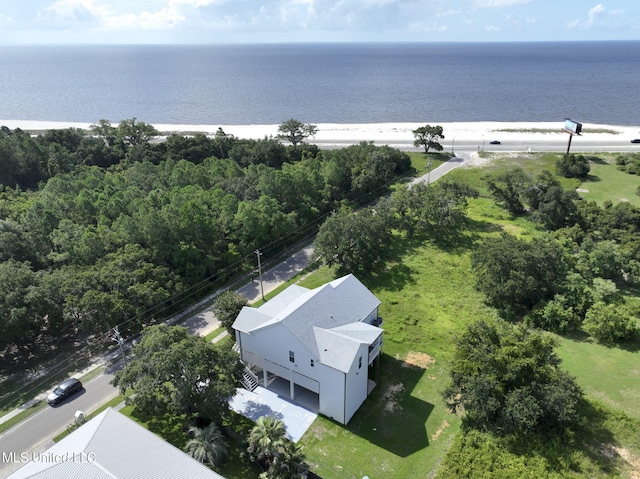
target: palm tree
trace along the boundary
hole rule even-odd
[[[260,416],[257,420],[253,428],[250,433],[248,440],[249,444],[248,449],[249,454],[252,460],[262,463],[268,468],[273,460],[279,453],[278,449],[286,439],[286,431],[284,423],[280,420],[272,416]]]
[[[301,479],[306,478],[309,470],[309,466],[305,460],[305,455],[301,446],[289,440],[285,440],[279,448],[279,455],[276,456],[268,471],[264,474],[267,479]]]
[[[188,441],[185,447],[185,452],[192,457],[202,463],[214,467],[220,463],[227,455],[227,447],[223,436],[216,424],[213,423],[204,428],[200,428],[193,426],[189,428],[189,433],[193,434],[194,437]]]

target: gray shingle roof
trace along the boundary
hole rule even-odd
[[[30,462],[11,475],[10,479],[28,478],[33,479],[81,478],[86,479],[173,479],[183,477],[198,479],[224,479],[224,478],[127,417],[110,408],[100,414],[43,453],[42,459]],[[65,456],[77,459],[60,462],[46,460],[47,457],[56,457]]]
[[[373,312],[382,303],[355,276],[349,274],[312,290],[295,285],[290,287],[257,309],[248,307],[244,307],[232,327],[246,333],[278,323],[290,330],[319,361],[345,372],[352,361],[360,343],[371,344],[381,333],[382,329],[360,322]]]

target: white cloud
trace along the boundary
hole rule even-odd
[[[605,11],[605,8],[603,4],[599,4],[589,10],[588,15],[588,19],[587,23],[590,25],[592,24],[599,14]]]
[[[98,19],[108,14],[108,10],[104,7],[97,5],[91,0],[60,0],[44,10],[45,12],[61,19],[64,19],[72,21],[79,21],[86,20],[90,18],[94,18]]]
[[[579,20],[574,20],[566,23],[565,27],[570,30],[575,29],[585,30],[589,30],[595,24],[602,13],[606,11],[606,7],[601,3],[589,9],[587,15],[587,19],[583,22]]]
[[[137,14],[131,13],[120,15],[109,15],[102,17],[101,22],[105,30],[160,30],[173,28],[178,24],[183,22],[187,19],[184,15],[180,14],[178,10],[170,6],[155,12],[150,12],[144,11]]]
[[[474,7],[483,8],[507,7],[517,5],[529,4],[531,0],[474,0],[473,3]]]
[[[147,2],[147,9],[135,11],[136,4],[128,2],[121,4],[117,2],[104,3],[99,0],[59,0],[45,10],[44,17],[48,20],[54,19],[67,25],[91,22],[96,22],[104,31],[123,30],[163,30],[170,29],[188,20],[185,10],[202,8],[214,4],[216,0],[173,0],[151,3]]]
[[[208,6],[217,2],[214,0],[169,0],[169,6],[186,5],[191,6],[197,8]]]
[[[505,40],[522,38],[522,31],[526,31],[529,39],[545,39],[575,36],[575,31],[585,38],[605,32],[610,37],[637,36],[638,23],[632,21],[639,11],[637,0],[619,0],[615,9],[605,9],[605,0],[573,0],[569,2],[554,0],[256,0],[28,0],[0,0],[0,42],[70,42],[103,42],[168,43],[295,41],[375,41],[396,40],[410,41],[462,39],[481,40],[484,33],[499,31],[499,35],[486,35],[492,39]],[[585,5],[577,14],[575,5]]]
[[[580,24],[580,21],[578,20],[573,20],[569,22],[567,22],[564,27],[570,30],[577,28]]]

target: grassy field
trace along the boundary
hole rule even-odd
[[[459,427],[459,419],[448,413],[439,395],[449,380],[447,364],[451,357],[451,344],[455,335],[469,318],[491,315],[491,311],[482,305],[482,300],[469,281],[470,267],[468,255],[459,251],[447,252],[396,236],[392,249],[399,255],[390,261],[388,269],[372,278],[361,278],[382,302],[380,313],[384,321],[385,338],[380,383],[346,428],[323,417],[317,419],[301,441],[316,472],[325,479],[342,478],[380,477],[421,478],[429,471],[434,471]],[[300,283],[304,286],[313,287],[327,280],[328,269],[320,270],[321,282],[313,276]]]
[[[563,361],[564,368],[577,378],[579,384],[589,397],[597,400],[610,407],[621,410],[640,421],[640,376],[639,345],[632,345],[626,348],[622,347],[609,347],[594,343],[586,338],[558,338],[559,344],[557,350],[558,354]]]
[[[460,427],[460,419],[446,410],[440,394],[449,381],[448,372],[455,338],[470,321],[495,315],[475,289],[469,256],[476,241],[504,230],[523,238],[540,234],[526,218],[513,216],[496,206],[488,196],[481,177],[487,173],[502,171],[516,164],[537,175],[545,169],[553,171],[558,155],[533,154],[514,157],[498,156],[485,168],[460,168],[449,174],[476,186],[483,194],[469,205],[470,228],[453,244],[438,247],[425,240],[395,235],[389,245],[385,268],[360,278],[382,302],[380,309],[385,333],[379,383],[348,425],[344,426],[320,416],[300,440],[313,470],[324,479],[396,478],[401,479],[440,477],[532,478],[553,477],[640,477],[633,470],[640,471],[640,373],[638,357],[640,345],[636,344],[623,348],[606,348],[579,336],[568,338],[557,337],[557,351],[566,370],[574,376],[586,393],[585,420],[573,430],[553,438],[498,439],[482,433],[465,434]],[[622,180],[614,165],[593,164],[591,181],[602,188],[598,202],[608,200],[606,183],[619,194]],[[187,439],[184,433],[173,420],[136,418],[180,448]],[[295,281],[304,287],[313,288],[336,278],[334,269],[322,267],[305,273]],[[218,471],[229,479],[256,478],[256,473],[247,462],[233,458]],[[565,189],[582,187],[579,181],[562,179]],[[234,443],[231,457],[237,457],[241,447]],[[423,154],[413,160],[424,160]]]
[[[362,280],[382,301],[381,312],[385,337],[381,382],[346,428],[320,416],[301,440],[314,471],[325,479],[370,477],[413,478],[435,477],[441,464],[449,477],[628,477],[633,467],[620,454],[628,454],[631,461],[637,460],[640,445],[635,438],[640,418],[640,376],[637,345],[626,349],[604,347],[582,338],[558,338],[557,351],[566,370],[576,377],[589,399],[597,402],[587,404],[588,421],[573,438],[560,437],[548,444],[508,444],[484,434],[466,435],[461,432],[459,419],[446,411],[439,394],[448,382],[448,363],[451,359],[453,339],[469,321],[494,315],[474,289],[469,257],[474,243],[482,237],[504,231],[520,236],[538,235],[534,226],[523,217],[514,217],[496,206],[488,196],[481,178],[484,174],[502,171],[516,164],[537,175],[545,169],[553,171],[558,155],[533,154],[514,158],[500,157],[485,168],[462,168],[450,174],[476,186],[484,194],[470,204],[471,229],[455,245],[444,248],[396,236],[390,247],[390,258],[386,269]],[[612,182],[620,193],[620,172],[612,165],[592,163],[593,181]],[[334,278],[335,274],[327,268],[323,269],[301,281],[301,285],[312,288]],[[577,180],[561,179],[565,188],[580,187]],[[612,444],[622,451],[609,457],[604,449]],[[604,195],[598,201],[609,199]]]
[[[627,201],[636,206],[640,206],[640,196],[636,195],[636,190],[640,184],[640,178],[636,175],[632,175],[619,170],[615,164],[615,159],[617,155],[607,154],[603,154],[598,156],[605,161],[597,162],[591,162],[591,170],[588,179],[580,184],[580,195],[585,199],[601,204],[605,201],[612,201],[614,204],[621,201]]]

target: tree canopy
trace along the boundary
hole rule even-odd
[[[246,297],[236,291],[226,290],[216,297],[212,308],[213,312],[222,325],[228,332],[233,334],[233,330],[232,325],[243,307],[248,305],[248,301]]]
[[[217,467],[226,458],[228,451],[225,441],[225,437],[214,422],[203,428],[191,426],[188,432],[194,436],[187,442],[184,449],[186,453],[201,463],[206,464],[212,467]]]
[[[410,187],[400,188],[393,193],[391,199],[391,209],[394,215],[394,225],[410,235],[419,232],[438,241],[449,239],[461,233],[467,223],[467,208],[469,199],[478,197],[478,191],[463,183],[444,179],[433,185],[419,183]]]
[[[578,408],[583,394],[573,378],[559,368],[560,360],[553,351],[554,343],[550,337],[530,329],[523,325],[513,326],[503,322],[478,321],[470,324],[456,342],[455,354],[450,373],[451,383],[443,393],[443,399],[452,411],[462,414],[463,424],[470,428],[502,434],[508,434],[546,431],[572,424],[579,419]]]
[[[342,211],[330,216],[322,225],[314,242],[314,255],[317,259],[321,259],[329,266],[337,265],[339,272],[344,273],[370,271],[382,258],[386,242],[390,234],[390,225],[386,218],[369,209],[354,213]]]
[[[295,147],[311,136],[314,136],[318,130],[316,125],[304,123],[298,120],[292,118],[281,123],[278,128],[279,133],[276,138],[290,142]]]
[[[444,147],[438,142],[445,138],[443,131],[443,127],[439,125],[433,126],[428,124],[413,130],[414,140],[414,146],[419,147],[423,147],[426,154],[429,150],[442,151]]]
[[[18,353],[20,347],[34,349],[35,343],[47,344],[52,334],[98,333],[102,338],[116,324],[126,324],[121,333],[127,340],[138,335],[143,324],[154,324],[172,315],[194,300],[193,290],[203,297],[225,284],[228,277],[249,273],[255,266],[255,250],[269,244],[266,255],[275,255],[314,231],[329,211],[343,207],[357,208],[387,193],[389,185],[412,166],[408,155],[395,149],[366,142],[337,150],[321,151],[314,145],[285,146],[273,139],[243,140],[218,130],[213,137],[200,134],[191,136],[169,135],[164,142],[147,141],[157,133],[148,125],[133,118],[113,127],[106,119],[95,123],[91,132],[74,129],[52,130],[36,137],[20,130],[0,129],[0,264],[13,260],[4,270],[18,270],[22,294],[6,305],[12,316],[0,319],[0,330],[5,331],[0,346]]]
[[[133,358],[123,370],[117,372],[113,382],[123,394],[129,387],[135,392],[127,399],[143,414],[153,415],[166,412],[179,413],[194,413],[219,421],[228,414],[228,402],[235,392],[239,379],[242,367],[235,352],[217,347],[199,336],[190,334],[186,327],[158,325],[145,329],[140,342],[133,349]]]
[[[476,276],[476,287],[485,294],[488,304],[495,307],[509,317],[529,311],[540,301],[551,300],[560,289],[568,269],[563,257],[564,251],[560,245],[549,237],[539,237],[527,242],[503,232],[500,237],[486,238],[472,254],[472,263]]]
[[[261,416],[257,420],[249,435],[247,452],[252,460],[259,463],[265,471],[259,478],[264,479],[303,479],[307,477],[309,466],[306,462],[304,453],[301,447],[287,438],[284,423],[273,416]]]
[[[568,178],[586,178],[590,170],[589,159],[583,155],[569,154],[565,154],[556,164],[556,172],[561,176]]]

